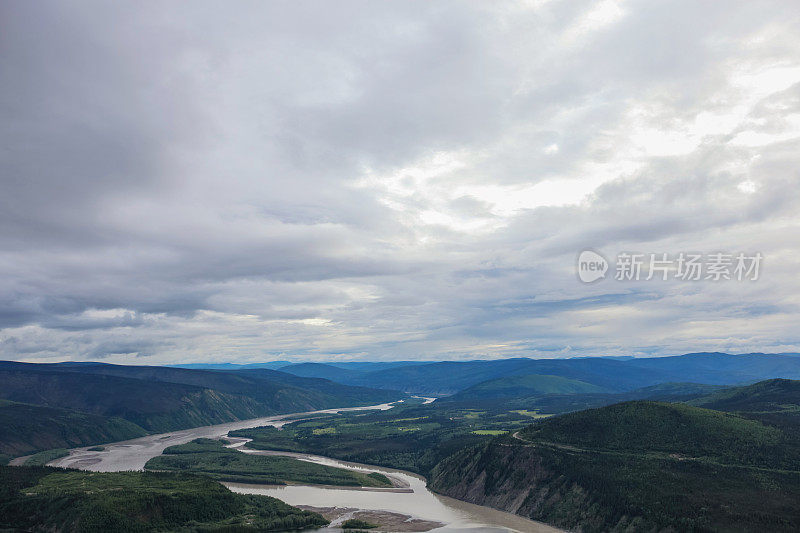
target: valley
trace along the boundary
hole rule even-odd
[[[305,454],[286,454],[282,459],[281,475],[285,476],[290,469],[285,466],[302,462],[330,469],[358,472],[352,479],[360,481],[372,473],[379,473],[401,487],[395,488],[383,488],[384,483],[366,483],[373,486],[363,490],[346,482],[335,488],[327,486],[331,479],[312,478],[304,473],[302,478],[261,480],[259,484],[223,481],[233,492],[258,496],[271,496],[296,507],[323,508],[331,506],[368,511],[376,510],[428,523],[429,527],[447,526],[446,531],[504,532],[509,530],[549,533],[556,533],[557,529],[508,513],[477,505],[473,505],[437,495],[427,489],[425,478],[400,470],[340,461],[335,459]],[[243,427],[270,424],[279,427],[295,423],[294,419],[309,417],[313,420],[335,416],[337,412],[344,416],[390,412],[397,408],[390,403],[371,406],[293,414],[190,429],[167,434],[153,435],[142,438],[105,445],[103,451],[93,451],[87,448],[71,450],[70,455],[53,461],[50,465],[102,473],[144,469],[148,462],[177,454],[161,454],[173,446],[179,451],[187,451],[208,449],[210,444],[206,439],[217,439],[228,437],[235,443],[234,434]],[[221,472],[214,472],[211,478],[221,480],[230,479],[231,470],[223,467]],[[417,399],[408,408],[431,406],[425,399]],[[233,471],[235,475],[253,476],[259,473],[249,469]],[[287,481],[288,485],[269,485],[264,482]],[[218,440],[214,440],[209,448],[218,450]],[[180,475],[190,476],[188,467]],[[166,472],[156,472],[161,475],[179,475]],[[294,458],[291,464],[284,460],[289,457]],[[158,463],[150,463],[159,471]],[[307,484],[316,481],[326,484]],[[415,510],[413,515],[408,514],[410,509]],[[258,454],[259,450],[254,449],[251,453]],[[387,498],[387,491],[391,493],[391,498]],[[238,450],[235,454],[246,455]]]
[[[792,531],[800,521],[794,494],[800,493],[800,381],[776,378],[747,385],[658,381],[658,375],[616,386],[610,382],[619,367],[576,360],[557,363],[570,378],[553,374],[516,374],[522,362],[502,363],[511,374],[482,381],[436,401],[403,393],[334,383],[328,379],[289,375],[280,384],[281,370],[251,369],[243,372],[188,369],[128,368],[37,369],[27,372],[39,383],[48,384],[39,395],[51,404],[59,396],[68,407],[104,393],[102,413],[85,413],[68,408],[18,402],[33,398],[20,387],[8,389],[0,410],[12,424],[6,446],[13,465],[44,465],[101,473],[134,470],[220,482],[235,493],[276,498],[295,509],[309,511],[336,525],[348,520],[383,521],[400,531],[451,530],[500,531],[648,531],[655,529],[726,531],[730,529]],[[174,416],[173,401],[150,402],[148,420],[170,420],[174,430],[156,433],[126,419],[109,406],[123,403],[133,386],[191,397],[199,386],[203,393],[245,398],[237,406],[265,405],[271,388],[290,390],[305,383],[301,404],[320,391],[341,394],[340,402],[360,402],[366,397],[399,399],[395,402],[290,412],[239,420],[237,412],[227,411],[225,423],[182,428],[189,421]],[[198,416],[213,419],[222,415],[217,402],[197,403]],[[25,456],[19,442],[61,444]],[[118,397],[102,388],[105,379],[124,381]],[[414,364],[376,370],[380,372],[410,372]],[[114,429],[136,437],[110,443]],[[25,383],[24,369],[16,368],[14,382]],[[236,383],[242,384],[246,395],[232,393]],[[135,416],[140,417],[147,405],[139,401]],[[466,364],[467,375],[484,364]],[[348,369],[343,380],[365,371]],[[450,373],[459,375],[458,364],[448,364]],[[758,375],[749,356],[748,372]],[[673,364],[686,365],[684,357],[673,359]],[[202,389],[203,383],[227,390]],[[303,371],[320,371],[315,364]]]
[[[3,0],[0,8],[0,533],[800,533],[800,0],[733,1],[533,0],[261,0],[137,1]]]

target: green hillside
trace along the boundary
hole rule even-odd
[[[684,402],[707,396],[724,388],[723,386],[691,383],[664,383],[620,393],[597,392],[532,394],[529,390],[523,389],[513,392],[514,396],[500,396],[464,397],[465,390],[452,396],[437,399],[436,404],[486,410],[496,410],[503,409],[508,411],[521,410],[535,411],[542,414],[560,414],[587,409],[601,407],[625,401],[642,400],[673,402]]]
[[[437,465],[430,480],[431,488],[447,495],[475,503],[488,505],[565,528],[587,532],[676,530],[685,531],[796,531],[800,525],[800,511],[795,494],[800,493],[800,443],[791,431],[770,422],[686,405],[635,401],[544,419],[512,436],[500,437],[480,447],[458,451]]]
[[[35,364],[0,362],[0,399],[12,402],[0,405],[0,455],[23,455],[40,450],[96,444],[138,437],[146,432],[156,433],[271,415],[329,408],[375,404],[398,399],[401,393],[347,386],[320,379],[303,378],[266,369],[255,369],[230,372],[158,367],[137,367],[96,364]]]
[[[645,401],[631,401],[600,408],[566,414],[529,426],[518,433],[523,440],[556,442],[567,445],[608,450],[645,451],[683,451],[697,453],[705,451],[712,452],[722,448],[734,446],[738,442],[757,445],[776,442],[781,432],[758,422],[727,413],[680,404]]]
[[[278,368],[277,370],[297,376],[313,378],[322,378],[341,383],[347,383],[348,379],[360,374],[360,372],[322,363],[297,363]]]
[[[151,432],[161,432],[234,420],[251,418],[275,413],[275,409],[244,396],[227,394],[194,386],[90,374],[51,372],[35,369],[5,370],[0,368],[0,398],[50,407],[65,408],[106,417],[118,417],[129,421]]]
[[[602,387],[577,380],[558,376],[531,374],[492,379],[472,386],[443,400],[458,402],[486,399],[496,399],[515,398],[549,394],[582,394],[607,392]]]
[[[558,376],[596,385],[606,390],[625,391],[666,381],[678,381],[678,376],[666,370],[657,372],[630,365],[626,362],[602,358],[566,359],[555,359],[543,360],[519,358],[513,359],[482,361],[447,361],[392,368],[358,374],[347,378],[347,383],[382,388],[392,388],[416,394],[439,396],[453,394],[483,382],[499,378],[531,374]]]
[[[619,401],[625,401],[645,399],[656,401],[665,401],[670,402],[681,401],[685,401],[708,395],[725,388],[723,385],[711,385],[699,383],[685,382],[668,382],[641,388],[628,392],[619,394]]]
[[[54,469],[46,467],[0,467],[0,530],[11,528],[21,531],[58,531],[68,533],[103,533],[113,531],[149,532],[154,531],[284,531],[326,525],[327,521],[318,514],[300,510],[271,497],[235,494],[211,479],[183,474],[143,472],[99,473]]]
[[[748,413],[800,413],[800,381],[784,379],[773,379],[747,386],[727,388],[692,401],[691,404],[721,411]]]
[[[758,421],[727,413],[680,404],[634,401],[563,415],[529,427],[519,433],[520,438],[533,442],[550,442],[582,449],[613,451],[629,453],[670,454],[684,458],[700,458],[726,463],[800,470],[800,443],[794,443],[781,430]]]
[[[78,447],[92,444],[118,441],[144,436],[146,431],[132,422],[116,417],[108,417],[64,409],[31,405],[0,400],[0,454],[15,456],[25,455],[41,450]]]
[[[267,406],[275,412],[305,411],[327,407],[374,404],[397,399],[398,393],[390,390],[377,390],[366,387],[344,385],[324,379],[303,377],[265,368],[248,368],[224,371],[176,368],[172,367],[95,364],[67,365],[37,365],[53,371],[123,377],[147,381],[179,384],[211,389],[222,393],[245,396]]]

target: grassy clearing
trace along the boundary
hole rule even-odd
[[[536,419],[547,418],[553,416],[552,414],[542,414],[535,410],[514,410],[511,412],[521,415]]]
[[[231,432],[231,436],[246,437],[254,440],[247,446],[257,449],[278,450],[324,455],[344,460],[404,469],[426,475],[438,461],[462,447],[476,445],[509,431],[516,431],[530,424],[531,417],[501,408],[493,410],[478,410],[456,406],[435,404],[406,406],[402,405],[390,410],[340,414],[312,420],[294,422],[286,425],[280,430],[270,427],[253,428]]]

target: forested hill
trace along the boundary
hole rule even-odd
[[[204,477],[162,472],[127,472],[107,473],[87,472],[40,467],[0,467],[0,531],[51,531],[72,533],[177,531],[234,532],[291,531],[324,526],[329,522],[318,514],[292,507],[273,497],[235,494],[217,482]]]
[[[607,391],[599,386],[577,380],[554,376],[533,374],[506,377],[489,380],[470,387],[444,399],[447,402],[470,402],[478,400],[516,398],[550,394],[580,394],[603,393]]]
[[[387,391],[358,386],[343,385],[326,379],[301,377],[279,371],[263,368],[247,368],[239,370],[209,370],[154,366],[109,365],[96,363],[35,365],[22,363],[0,363],[0,370],[6,366],[16,367],[22,365],[29,370],[112,376],[157,382],[171,383],[194,386],[231,394],[246,396],[266,404],[277,412],[312,409],[319,405],[337,406],[344,402],[348,404],[370,404],[397,398],[397,393],[391,389]]]
[[[800,441],[797,437],[796,417],[773,419],[774,412],[762,400],[767,389],[773,406],[782,412],[800,410],[794,393],[800,382],[763,382],[737,391],[712,394],[707,401],[722,402],[722,396],[736,400],[737,414],[679,404],[639,401],[627,402],[545,419],[513,435],[498,438],[480,447],[460,450],[437,465],[429,483],[432,488],[444,494],[475,503],[488,505],[565,528],[587,532],[672,530],[683,531],[800,531],[800,510],[796,495],[800,493]]]
[[[52,365],[0,362],[0,399],[15,402],[0,405],[0,417],[5,429],[0,432],[0,454],[21,455],[47,448],[82,446],[136,437],[146,432],[155,433],[269,415],[330,408],[377,404],[402,398],[402,393],[342,385],[322,379],[303,378],[269,370],[248,370],[229,372],[156,367],[121,366],[100,364]]]
[[[693,405],[700,406],[722,411],[746,413],[792,413],[800,415],[800,381],[784,379],[773,379],[746,386],[726,388],[717,392],[692,401]]]
[[[50,449],[78,447],[86,445],[126,440],[147,435],[146,431],[135,423],[116,417],[108,417],[66,409],[33,405],[0,400],[0,454],[8,457],[26,455],[37,451]]]

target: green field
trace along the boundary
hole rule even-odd
[[[298,421],[286,425],[280,430],[273,427],[252,428],[231,432],[231,436],[247,437],[253,439],[247,446],[257,449],[278,450],[318,454],[345,460],[404,469],[425,475],[441,459],[461,448],[485,442],[493,436],[520,429],[530,423],[531,418],[527,415],[500,409],[475,410],[437,404],[422,405],[418,402],[412,405],[400,404],[388,411],[353,412]]]
[[[549,414],[542,414],[535,410],[532,411],[523,409],[521,410],[513,410],[512,412],[525,416],[527,416],[536,419],[542,418],[546,418],[553,415]]]
[[[310,484],[371,487],[392,487],[391,481],[383,475],[376,476],[329,466],[317,464],[288,457],[256,455],[246,454],[236,450],[225,448],[220,441],[208,439],[197,439],[189,443],[167,448],[162,455],[154,458],[147,462],[145,469],[163,471],[188,472],[207,476],[221,481],[274,484]]]

